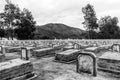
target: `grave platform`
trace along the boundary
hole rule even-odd
[[[39,57],[46,56],[47,55],[51,55],[55,54],[56,49],[52,48],[42,48],[44,49],[33,50],[32,56]]]
[[[33,66],[30,61],[26,61],[19,59],[12,59],[14,60],[10,60],[5,62],[0,63],[0,80],[10,80],[15,78],[18,77],[26,75],[28,75],[33,72]],[[15,80],[17,80],[16,78]]]
[[[100,57],[99,58],[97,63],[98,65],[98,70],[100,70],[113,73],[120,73],[120,53],[118,52],[114,52],[108,51],[110,52],[106,52]]]
[[[97,53],[97,51],[98,53],[100,48],[98,47],[89,47],[85,49],[84,50],[84,51]]]
[[[79,54],[80,50],[74,49],[70,49],[56,54],[55,55],[55,61],[62,62],[69,63],[73,61],[76,61]]]
[[[8,53],[19,52],[21,51],[21,47],[20,46],[18,47],[6,46],[1,46],[5,49],[5,53]]]

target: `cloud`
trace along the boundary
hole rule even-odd
[[[24,8],[25,8],[29,9],[32,13],[34,17],[37,22],[38,25],[44,25],[42,24],[53,23],[51,22],[55,23],[55,22],[59,23],[63,23],[74,27],[78,27],[83,29],[83,25],[81,23],[84,21],[82,11],[81,12],[82,7],[87,6],[85,5],[89,3],[92,4],[94,7],[98,18],[99,18],[103,16],[109,15],[114,17],[115,16],[119,18],[120,18],[120,10],[119,12],[120,8],[120,0],[10,0],[14,3],[19,5],[21,9]],[[5,3],[5,1],[4,0],[0,0],[0,12],[2,8],[3,10],[3,7]]]

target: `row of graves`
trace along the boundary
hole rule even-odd
[[[0,50],[0,80],[35,80],[33,79],[37,77],[37,76],[34,72],[34,68],[32,62],[30,60],[31,57],[35,57],[38,58],[49,55],[55,55],[56,52],[61,51],[61,48],[65,46],[64,44],[66,43],[54,43],[54,44],[50,42],[46,42],[48,43],[35,44],[37,45],[33,44],[19,45],[17,47],[17,44],[13,46],[3,45],[1,45]],[[12,57],[11,59],[11,56],[15,56],[17,57]]]
[[[64,47],[61,52],[55,54],[55,61],[60,62],[66,63],[70,63],[74,61],[78,62],[76,64],[76,71],[79,73],[87,73],[88,75],[97,76],[98,72],[98,71],[102,71],[113,74],[118,75],[120,77],[120,50],[120,44],[104,45],[100,46],[96,44],[88,45],[82,45],[78,43],[72,42],[71,42],[67,44],[68,45]],[[102,51],[106,51],[99,56],[96,54],[98,54]]]
[[[29,53],[26,48],[25,50],[23,46],[19,47],[21,46],[13,47],[15,46],[6,46],[2,45],[0,48],[1,49],[0,58],[0,80],[30,80],[36,78],[37,76],[34,72],[33,65],[30,61],[28,57],[29,56],[28,53]],[[12,56],[16,56],[17,57],[12,57]]]
[[[29,44],[23,45],[9,46],[2,45],[0,48],[1,51],[0,56],[0,80],[30,80],[36,78],[37,76],[34,72],[33,65],[30,60],[31,57],[39,58],[50,55],[54,57],[54,62],[56,62],[69,63],[76,62],[76,72],[81,73],[86,73],[93,76],[97,76],[98,70],[104,71],[107,72],[120,74],[120,45],[118,44],[106,45],[102,45],[102,46],[97,44],[87,45],[82,45],[78,43],[70,41],[64,42],[64,41],[62,42],[48,42]],[[12,54],[14,53],[20,56],[20,58],[7,58],[8,55]],[[98,53],[103,50],[107,50],[105,53],[100,56],[97,56]]]

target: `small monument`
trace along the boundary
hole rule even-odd
[[[81,52],[79,56],[78,55],[77,64],[77,72],[80,73],[85,73],[89,74],[93,76],[97,76],[97,67],[96,58],[95,54],[86,52]]]
[[[30,50],[26,50],[28,49],[23,47],[21,49],[21,59],[29,60],[30,56]]]
[[[5,46],[0,46],[1,53],[4,54],[6,53]]]
[[[113,52],[120,52],[120,44],[113,44],[111,48]]]
[[[3,62],[5,59],[5,51],[1,45],[0,47],[0,62]]]
[[[75,49],[80,49],[81,47],[81,45],[77,43],[74,43],[73,46]]]

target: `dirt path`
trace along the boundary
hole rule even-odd
[[[93,77],[85,74],[80,74],[76,73],[76,65],[74,64],[65,64],[52,61],[54,60],[54,57],[49,57],[47,58],[42,58],[38,60],[33,60],[36,62],[33,62],[35,71],[38,75],[38,79],[37,77],[35,80],[120,80],[119,78],[116,78],[112,76],[105,74],[107,73],[99,72],[97,77]]]

